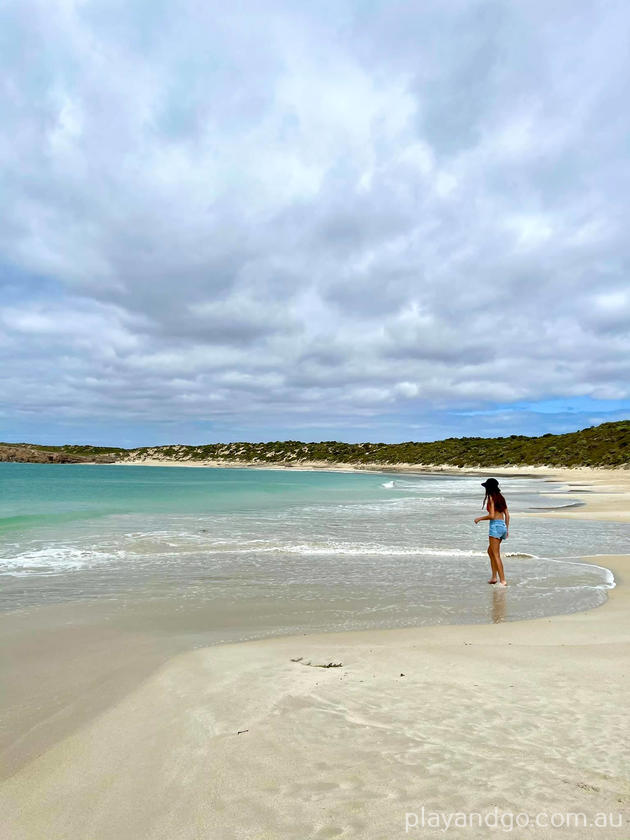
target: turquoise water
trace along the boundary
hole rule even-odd
[[[502,550],[510,588],[499,597],[487,585],[487,522],[475,527],[473,517],[480,515],[483,492],[478,477],[100,465],[0,464],[0,610],[17,610],[77,600],[111,605],[112,610],[150,602],[162,610],[196,614],[195,624],[216,628],[239,615],[244,638],[264,632],[507,620],[574,611],[603,603],[613,578],[605,568],[575,562],[581,555],[614,553],[630,546],[630,525],[521,517],[518,512],[567,504],[566,497],[554,499],[553,488],[533,478],[506,479],[503,485],[513,516],[511,537]]]

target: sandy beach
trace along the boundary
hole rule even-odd
[[[630,828],[630,742],[626,710],[630,635],[630,555],[583,558],[613,570],[617,585],[604,606],[583,613],[519,622],[307,635],[219,645],[174,656],[105,705],[2,782],[0,799],[6,836],[16,840],[187,838],[383,838],[425,836],[485,837],[507,832],[511,820],[526,813],[531,823],[510,833],[517,837],[623,838]],[[567,500],[585,503],[561,512],[531,514],[628,521],[630,516],[630,474],[626,471],[512,470],[567,484]],[[494,592],[495,621],[500,622],[509,591]],[[443,830],[456,813],[470,816],[471,826]],[[473,811],[491,822],[477,827]],[[492,831],[492,814],[502,822]]]

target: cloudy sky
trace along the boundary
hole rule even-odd
[[[625,0],[415,0],[318,0],[314,2],[182,0],[4,0],[0,5],[0,377],[0,439],[132,445],[243,439],[399,440],[564,431],[630,416],[630,210],[630,8]]]

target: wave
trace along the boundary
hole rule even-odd
[[[465,550],[456,548],[439,548],[427,546],[411,547],[394,546],[375,543],[311,542],[294,543],[260,539],[234,541],[222,540],[214,542],[208,541],[199,544],[193,549],[188,548],[184,550],[170,543],[166,545],[178,548],[176,556],[192,556],[207,552],[219,554],[292,554],[308,556],[332,556],[336,555],[359,556],[398,556],[402,557],[425,556],[454,557],[486,557],[486,551]],[[125,553],[128,558],[138,558],[146,555],[134,553],[132,549],[127,549]]]
[[[322,544],[303,543],[302,544],[271,546],[257,551],[277,551],[292,554],[317,555],[353,555],[406,556],[446,556],[469,557],[485,557],[485,552],[452,548],[416,547],[405,548],[376,544],[346,544],[342,543]]]
[[[105,517],[120,512],[113,509],[103,509],[89,511],[81,510],[65,512],[26,514],[18,514],[0,517],[0,532],[22,531],[28,529],[34,529],[41,526],[58,526],[62,523],[69,523]]]
[[[28,574],[48,575],[91,568],[109,563],[113,560],[118,560],[126,554],[122,551],[109,552],[88,548],[79,548],[71,546],[59,546],[32,550],[21,553],[13,557],[0,558],[0,575],[21,576]]]
[[[551,511],[560,510],[568,508],[582,507],[586,503],[580,502],[570,502],[564,504],[542,507],[530,507],[529,510],[546,511]]]
[[[255,555],[294,555],[306,557],[332,557],[336,556],[373,557],[407,557],[480,558],[485,557],[485,552],[455,548],[440,548],[429,546],[405,547],[376,543],[313,542],[297,542],[257,539],[253,540],[204,540],[193,547],[170,542],[163,543],[162,547],[154,544],[149,551],[134,551],[134,546],[127,544],[124,549],[111,550],[107,551],[93,547],[57,546],[24,551],[13,556],[0,558],[0,576],[51,575],[84,571],[98,567],[112,566],[125,560],[125,565],[133,567],[170,563],[187,558],[198,558],[206,556]]]
[[[604,572],[606,580],[603,588],[611,589],[616,588],[617,583],[614,574],[611,569],[598,564],[576,560],[570,560],[563,558],[548,558],[548,562],[565,564],[598,569]],[[605,555],[595,555],[598,556],[607,556]]]
[[[395,489],[400,492],[419,495],[427,501],[440,500],[445,500],[449,497],[455,495],[460,495],[462,491],[460,487],[455,487],[441,486],[437,490],[435,485],[429,486],[425,483],[415,482],[398,478],[399,479],[384,481],[380,486],[385,489]]]

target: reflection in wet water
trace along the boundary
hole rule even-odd
[[[507,608],[507,597],[508,587],[500,587],[498,584],[491,587],[491,593],[492,601],[491,608],[492,622],[495,624],[501,623],[506,620]]]

